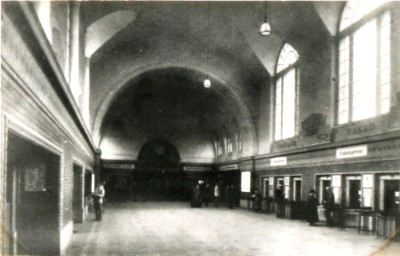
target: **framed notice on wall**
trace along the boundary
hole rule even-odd
[[[251,190],[251,172],[247,171],[248,172],[242,172],[241,175],[241,192],[250,192]]]
[[[372,188],[373,186],[373,175],[371,174],[364,174],[366,175],[362,175],[362,187],[365,188]]]
[[[45,191],[46,189],[46,169],[44,165],[40,164],[36,165],[27,166],[24,170],[24,190],[27,192],[32,192]]]

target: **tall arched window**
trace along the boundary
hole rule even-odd
[[[290,45],[286,43],[282,48],[277,63],[277,73],[276,77],[274,102],[275,106],[274,125],[275,125],[274,137],[275,141],[294,137],[296,133],[297,94],[298,75],[297,72],[296,63],[299,57],[297,51]]]
[[[362,120],[384,114],[389,112],[390,106],[391,70],[390,50],[391,32],[391,16],[390,9],[388,4],[382,5],[385,1],[348,1],[345,6],[341,18],[339,36],[340,40],[339,49],[339,77],[338,100],[338,124],[344,124],[349,122]]]

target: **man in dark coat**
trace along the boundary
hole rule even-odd
[[[283,218],[284,216],[284,193],[281,185],[278,185],[278,186],[275,192],[276,209],[277,217],[279,218]]]
[[[210,202],[212,194],[212,189],[210,185],[208,184],[210,183],[206,183],[203,191],[203,196],[202,198],[204,203],[206,207],[208,207],[208,203]]]
[[[318,222],[318,210],[317,212],[318,201],[316,197],[315,196],[315,190],[313,189],[311,189],[308,196],[307,205],[307,216],[306,214],[307,220],[312,227],[317,220]]]
[[[261,212],[261,202],[262,198],[261,194],[257,188],[255,188],[254,193],[252,196],[252,201],[253,199],[254,204],[253,208],[255,212]]]
[[[333,193],[330,187],[326,187],[326,192],[324,196],[323,205],[325,209],[325,215],[327,223],[327,226],[332,226],[334,225],[332,217],[332,213],[334,208],[335,202],[335,198]]]

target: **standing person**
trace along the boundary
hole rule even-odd
[[[275,192],[275,195],[277,216],[278,218],[282,218],[284,215],[284,195],[281,184],[280,186],[279,184]]]
[[[220,195],[220,189],[218,184],[217,182],[214,188],[214,203],[215,207],[219,208],[217,207],[219,207]]]
[[[231,183],[228,187],[228,193],[227,197],[228,195],[227,201],[229,208],[232,209],[234,208],[235,198],[235,191],[233,183],[232,185]]]
[[[194,188],[194,206],[197,207],[201,207],[201,195],[200,186],[198,183]]]
[[[211,188],[209,184],[210,183],[206,183],[204,188],[203,195],[203,200],[206,207],[208,207],[208,204],[210,200],[211,196]]]
[[[101,221],[102,219],[102,209],[103,199],[105,195],[104,183],[99,183],[96,188],[92,196],[93,197],[94,209],[95,209],[96,221]]]
[[[308,198],[306,206],[307,206],[307,216],[306,214],[307,222],[308,220],[310,226],[311,226],[315,225],[313,224],[318,221],[318,210],[317,212],[318,201],[316,197],[315,196],[315,190],[313,189],[312,188],[309,192]]]
[[[254,193],[252,196],[252,199],[254,203],[253,210],[256,212],[261,212],[261,194],[257,188],[255,188]]]
[[[334,225],[332,217],[332,213],[334,208],[335,198],[333,193],[330,187],[328,187],[330,186],[326,187],[326,192],[324,196],[323,205],[325,209],[325,215],[327,223],[327,226],[332,226]]]

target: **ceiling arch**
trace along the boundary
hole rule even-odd
[[[107,153],[116,155],[121,154],[129,155],[130,159],[134,159],[140,145],[145,141],[157,138],[163,138],[178,146],[178,151],[186,153],[185,159],[196,158],[187,154],[192,150],[194,144],[197,148],[195,156],[207,151],[207,157],[214,153],[213,148],[214,134],[215,130],[220,130],[225,127],[224,134],[229,135],[236,133],[231,129],[238,128],[231,126],[232,119],[239,120],[248,139],[245,149],[246,154],[254,154],[255,141],[256,137],[254,123],[250,114],[242,100],[232,88],[212,77],[213,83],[211,88],[206,89],[196,77],[204,78],[204,73],[198,71],[180,67],[165,67],[145,71],[139,74],[121,86],[117,92],[103,103],[104,109],[102,113],[98,113],[95,127],[98,134],[98,142],[101,149],[110,150],[110,141],[126,143],[130,139],[132,145],[122,145],[123,150]]]

